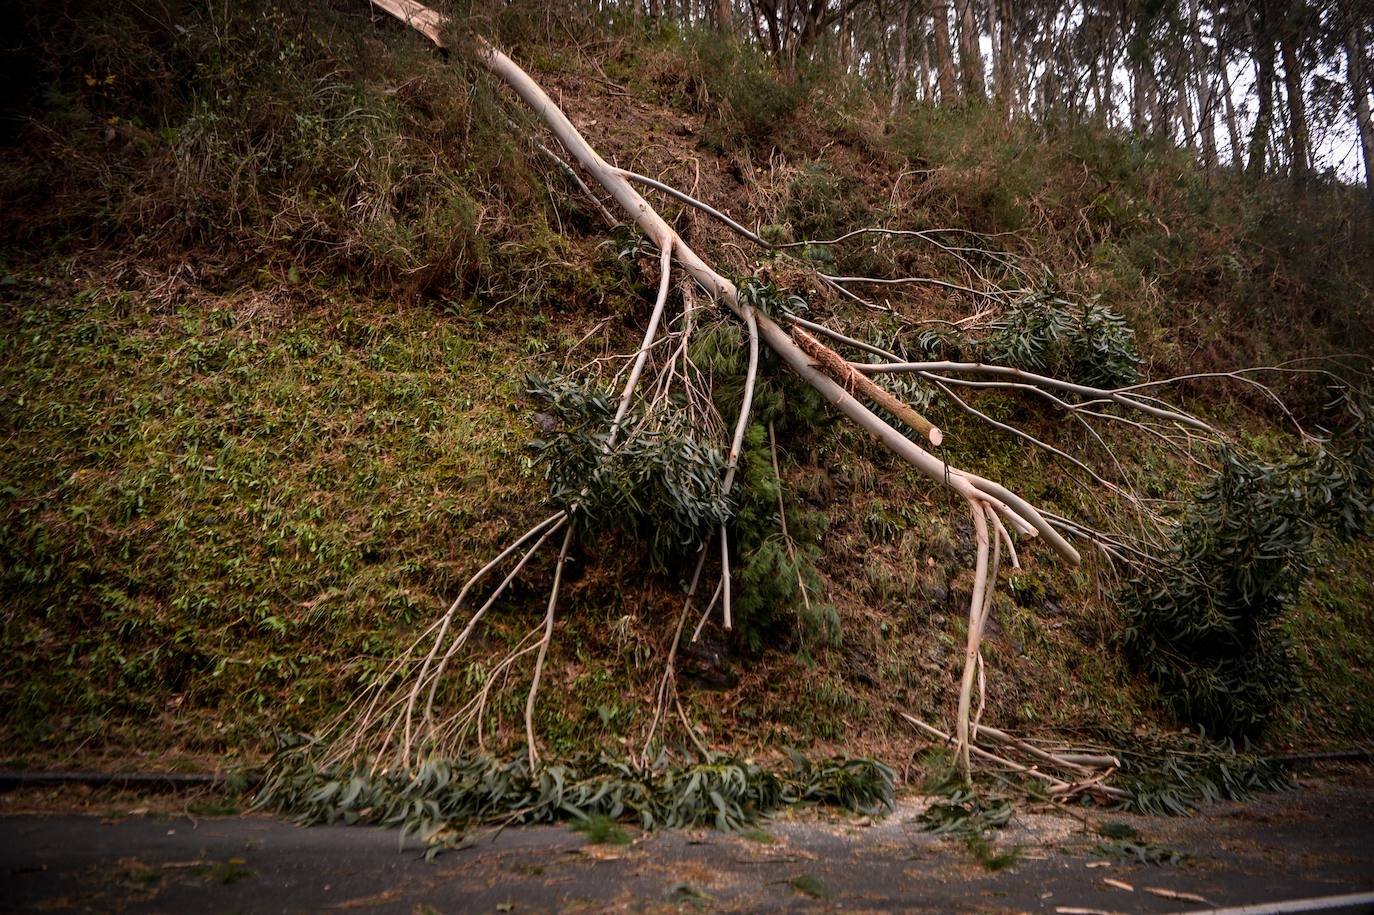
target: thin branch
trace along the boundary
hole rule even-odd
[[[525,707],[525,724],[528,747],[528,757],[531,770],[537,768],[538,754],[533,725],[533,718],[536,701],[548,649],[551,642],[554,626],[556,604],[561,583],[562,571],[572,539],[573,527],[567,529],[555,568],[554,579],[549,598],[544,625],[544,633],[539,645],[534,672]]]

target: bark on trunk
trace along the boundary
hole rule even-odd
[[[1273,87],[1275,75],[1274,54],[1268,11],[1264,3],[1260,3],[1252,21],[1253,53],[1257,66],[1256,89],[1258,99],[1256,121],[1251,135],[1247,174],[1252,178],[1257,178],[1264,173],[1266,162],[1266,151],[1269,144],[1273,113]]]
[[[1374,120],[1371,116],[1371,109],[1362,42],[1356,29],[1351,27],[1346,36],[1347,76],[1352,95],[1352,104],[1361,145],[1366,185],[1374,201]]]
[[[1238,126],[1238,121],[1233,99],[1233,90],[1228,67],[1223,60],[1221,71],[1225,119],[1230,147],[1232,166],[1238,169],[1244,165],[1242,155],[1243,149]]]
[[[969,100],[983,100],[985,96],[985,86],[982,57],[979,42],[980,35],[972,0],[960,0],[959,55],[961,73],[965,98]]]
[[[949,0],[934,0],[932,8],[932,22],[935,40],[937,75],[940,103],[949,103],[958,98],[949,17]]]
[[[895,114],[900,104],[903,90],[909,78],[908,46],[911,23],[911,1],[901,5],[897,17],[897,39],[896,62],[894,70],[892,91],[889,112],[889,117]]]
[[[1311,173],[1311,154],[1302,75],[1296,45],[1296,40],[1290,29],[1285,29],[1280,44],[1288,106],[1290,138],[1292,153],[1292,175],[1297,178],[1305,178]]]

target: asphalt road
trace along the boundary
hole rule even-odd
[[[1186,856],[1173,865],[1125,861],[1102,852],[1103,839],[1080,820],[1057,814],[1020,814],[998,838],[998,848],[1019,847],[1017,863],[995,872],[983,866],[964,847],[923,832],[916,820],[922,801],[903,801],[894,815],[874,822],[804,814],[767,823],[768,841],[705,831],[669,831],[637,836],[629,846],[596,845],[562,827],[523,828],[472,835],[468,846],[426,861],[420,846],[399,844],[396,833],[365,827],[300,827],[264,816],[194,819],[183,816],[23,814],[0,817],[0,908],[6,911],[305,912],[338,909],[374,912],[749,911],[799,910],[976,912],[1084,910],[1157,913],[1374,891],[1374,776],[1367,770],[1305,780],[1300,790],[1264,796],[1246,804],[1218,804],[1193,818],[1163,819],[1092,813],[1089,821],[1116,820],[1134,825],[1144,840]]]

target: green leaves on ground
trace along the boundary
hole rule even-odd
[[[465,828],[484,823],[521,824],[574,820],[596,841],[610,841],[615,821],[633,822],[646,829],[708,825],[738,833],[784,806],[799,803],[827,804],[868,812],[891,806],[895,776],[884,764],[868,759],[836,759],[797,765],[789,772],[773,772],[749,761],[722,757],[676,760],[664,755],[644,770],[606,756],[531,770],[523,756],[504,763],[484,755],[454,760],[434,759],[413,771],[376,771],[363,766],[319,768],[311,754],[314,744],[300,743],[277,754],[259,788],[255,806],[290,814],[304,824],[372,822],[444,842]]]

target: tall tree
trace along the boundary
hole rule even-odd
[[[1364,54],[1365,48],[1360,23],[1352,23],[1346,32],[1345,41],[1347,79],[1352,98],[1352,104],[1355,114],[1356,126],[1360,141],[1367,189],[1374,195],[1374,121],[1371,117],[1370,94]]]
[[[1271,4],[1265,0],[1258,0],[1251,11],[1250,21],[1252,54],[1256,67],[1257,114],[1250,138],[1249,157],[1246,170],[1253,179],[1263,174],[1266,166],[1266,152],[1269,145],[1273,116],[1273,89],[1275,78],[1274,43]]]
[[[949,0],[932,0],[932,22],[936,55],[937,79],[940,103],[949,103],[958,97],[952,47],[949,14]]]
[[[980,45],[980,33],[973,0],[958,0],[959,24],[959,64],[965,98],[969,100],[981,100],[985,98],[985,87],[983,62]]]
[[[1293,177],[1305,178],[1311,171],[1311,156],[1308,121],[1306,110],[1304,80],[1300,57],[1301,33],[1306,26],[1305,7],[1301,2],[1292,2],[1280,30],[1279,43],[1282,60],[1289,121],[1289,138],[1292,152],[1291,166]]]

